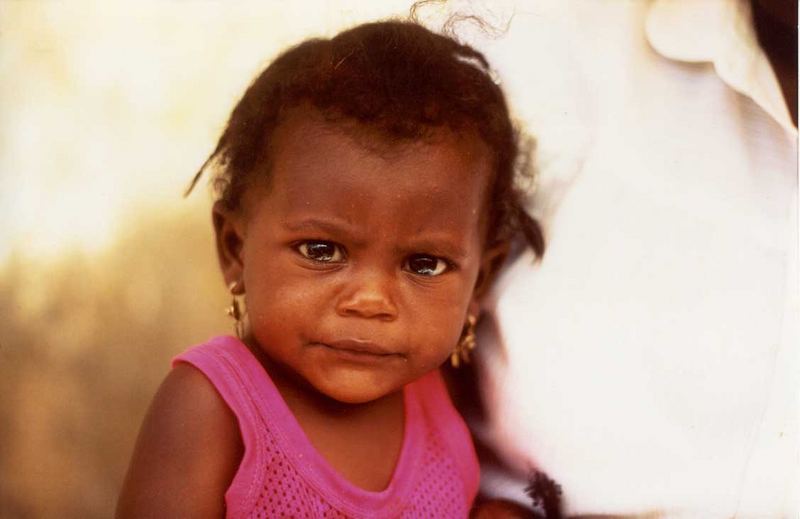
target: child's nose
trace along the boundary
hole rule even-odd
[[[397,318],[397,308],[392,295],[392,274],[380,272],[376,270],[355,274],[338,301],[336,310],[339,315],[378,319],[391,321]]]

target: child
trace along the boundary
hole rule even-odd
[[[215,150],[194,180],[214,161],[219,165],[213,219],[221,271],[234,299],[231,310],[239,337],[218,337],[177,356],[146,417],[117,508],[123,517],[465,517],[478,487],[478,465],[468,431],[451,404],[438,368],[445,361],[462,362],[473,346],[480,299],[505,256],[510,240],[520,232],[538,254],[544,249],[540,228],[523,210],[514,184],[517,144],[502,92],[491,80],[485,58],[475,50],[410,22],[386,22],[361,25],[329,40],[309,40],[281,55],[254,81],[235,108]]]

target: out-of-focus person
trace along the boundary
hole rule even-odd
[[[797,99],[797,3],[736,0],[572,1],[519,3],[508,32],[489,52],[530,130],[537,136],[539,177],[531,198],[545,227],[549,250],[538,264],[528,252],[518,255],[494,289],[491,312],[479,335],[478,373],[485,412],[475,434],[498,455],[499,463],[484,465],[483,492],[527,502],[523,489],[531,469],[542,470],[562,486],[565,514],[604,514],[658,517],[797,517],[798,457],[798,334]]]

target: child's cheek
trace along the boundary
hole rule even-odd
[[[409,334],[409,343],[413,344],[419,358],[423,359],[426,366],[433,369],[446,359],[454,349],[460,337],[464,322],[465,305],[460,297],[439,301],[435,304],[423,306],[413,304],[409,311],[409,315],[405,316],[407,329]]]

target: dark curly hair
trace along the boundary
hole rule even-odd
[[[238,208],[244,192],[266,168],[258,168],[269,161],[269,142],[288,110],[309,104],[331,121],[353,122],[376,131],[390,142],[414,141],[427,138],[438,128],[476,132],[494,156],[494,174],[490,186],[487,245],[508,240],[519,232],[538,255],[544,252],[544,240],[539,224],[524,211],[515,178],[519,163],[519,138],[510,119],[503,93],[491,78],[487,61],[481,53],[448,37],[433,33],[415,22],[386,21],[364,24],[345,31],[330,39],[311,39],[285,51],[254,80],[234,109],[214,150],[195,176],[187,192],[191,191],[208,165],[214,162],[220,166],[214,179],[218,198],[231,209]]]

